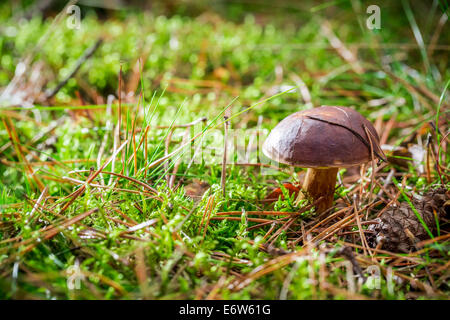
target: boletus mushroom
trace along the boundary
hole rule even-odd
[[[375,158],[379,158],[386,161],[384,154],[379,145],[379,137],[373,125],[359,113],[347,107],[333,106],[323,106],[294,113],[282,120],[270,133],[263,145],[262,150],[266,156],[278,162],[294,166],[308,168],[302,187],[302,191],[316,202],[316,212],[320,213],[331,207],[333,203],[338,168],[349,167],[366,163]]]

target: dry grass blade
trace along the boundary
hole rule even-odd
[[[236,281],[232,283],[229,287],[229,289],[234,290],[241,290],[247,286],[253,281],[263,276],[281,268],[292,263],[299,257],[306,253],[306,249],[301,249],[301,250],[285,255],[277,257],[262,265],[254,269],[241,280]]]
[[[73,68],[63,80],[59,82],[57,86],[53,89],[52,90],[48,90],[45,94],[44,100],[48,100],[55,96],[79,70],[84,62],[90,58],[100,46],[101,45],[103,41],[102,39],[98,39],[94,44],[86,50],[83,54],[76,62],[74,67]]]
[[[225,116],[224,119],[225,119],[224,126],[224,138],[223,157],[222,164],[221,181],[221,185],[222,189],[223,197],[225,197],[226,191],[226,167],[227,163],[228,145],[228,131],[229,127],[228,116]]]
[[[21,150],[21,144],[14,126],[10,119],[6,120],[2,118],[3,123],[8,134],[10,140],[12,144],[15,148],[17,156],[18,156],[20,161],[24,163],[25,170],[27,171],[27,177],[34,180],[38,186],[41,192],[43,191],[45,187],[44,185],[37,176]],[[8,126],[7,121],[10,121]]]
[[[62,214],[76,199],[78,197],[83,193],[86,188],[87,185],[92,182],[107,165],[112,161],[128,142],[129,141],[125,141],[114,153],[110,158],[110,159],[103,164],[98,170],[91,175],[89,177],[86,181],[85,184],[73,193],[71,198],[61,209],[59,213],[60,214]]]
[[[209,206],[208,207],[208,213],[206,219],[205,225],[203,233],[202,243],[205,238],[208,227],[210,222],[211,216],[211,214],[214,208],[215,203],[214,202],[215,198],[213,194],[210,199],[212,201],[208,201]]]
[[[274,215],[278,216],[279,215],[296,216],[301,214],[301,212],[294,212],[276,211],[246,211],[246,214],[251,215]],[[241,215],[242,213],[242,211],[231,211],[227,212],[220,212],[216,213],[217,216],[230,215]]]
[[[373,253],[371,252],[364,233],[358,212],[357,205],[357,197],[355,193],[354,198],[354,213],[355,219],[357,223],[358,229],[363,247],[364,254],[365,254],[366,256],[368,251],[372,257],[373,255]]]
[[[113,172],[103,171],[101,171],[101,173],[110,175],[118,177],[123,179],[128,180],[143,187],[149,191],[150,192],[157,194],[158,192],[157,190],[145,183],[141,181],[131,177],[121,174]],[[71,171],[70,173],[74,173],[89,172],[89,170],[79,170],[75,171]]]
[[[332,30],[331,24],[327,21],[324,21],[321,26],[321,30],[328,39],[331,45],[345,61],[349,63],[353,70],[358,74],[364,73],[364,69],[359,62],[357,58],[342,42],[334,33]]]
[[[33,219],[35,213],[38,207],[42,205],[43,206],[45,202],[45,198],[47,195],[48,191],[48,187],[45,187],[32,209],[28,216],[30,220]],[[44,203],[42,203],[43,201],[44,200]]]
[[[248,218],[246,219],[250,222],[270,223],[274,222],[277,223],[281,223],[280,221],[276,221],[267,219],[253,218]],[[241,218],[239,217],[211,217],[210,220],[228,220],[241,221]]]

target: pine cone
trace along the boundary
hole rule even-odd
[[[411,207],[406,201],[397,206],[393,206],[376,219],[377,224],[372,224],[367,228],[374,233],[368,237],[369,244],[374,247],[382,241],[382,248],[394,252],[408,252],[415,249],[415,242],[428,239],[429,235],[419,220]],[[439,188],[429,192],[422,196],[416,197],[412,200],[414,206],[431,232],[433,233],[436,229],[436,222],[434,214],[435,211],[439,220],[450,215],[450,192],[443,188]]]

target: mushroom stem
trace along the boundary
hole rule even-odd
[[[334,194],[338,170],[338,168],[331,167],[333,168],[308,168],[304,182],[302,188],[314,201],[322,197],[324,198],[316,205],[316,212],[320,213],[326,210],[332,206],[334,198]]]

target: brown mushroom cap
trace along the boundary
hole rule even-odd
[[[384,155],[379,145],[379,137],[373,125],[359,113],[347,107],[329,106],[323,106],[316,108],[297,112],[283,119],[271,132],[263,145],[263,151],[266,156],[279,162],[295,166],[315,168],[338,167],[347,167],[365,163],[371,160],[371,140],[373,146],[374,156],[385,160]],[[370,140],[367,134],[364,125],[370,134]]]

